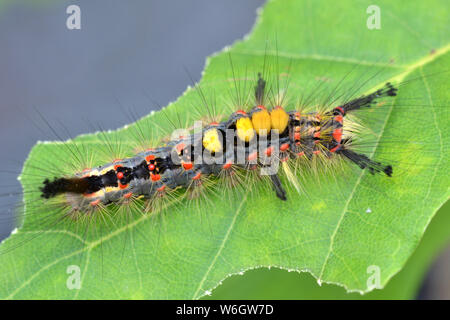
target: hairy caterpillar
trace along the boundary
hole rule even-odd
[[[352,138],[344,119],[347,114],[359,109],[373,107],[383,97],[395,97],[397,89],[388,82],[383,88],[349,101],[323,113],[315,112],[302,115],[300,111],[286,112],[280,104],[269,109],[264,106],[264,93],[266,81],[259,75],[255,91],[255,105],[250,111],[238,110],[227,120],[220,123],[212,122],[197,135],[182,136],[169,142],[164,146],[143,152],[131,158],[120,160],[92,169],[88,168],[72,177],[57,177],[52,180],[46,179],[41,187],[42,197],[48,199],[63,194],[71,208],[70,214],[85,214],[91,208],[135,197],[149,199],[162,196],[166,189],[189,188],[201,181],[202,176],[218,176],[233,172],[233,165],[245,170],[254,170],[256,166],[264,166],[263,161],[258,154],[269,157],[276,154],[275,165],[296,157],[304,157],[309,159],[322,153],[325,157],[339,156],[356,164],[362,169],[367,169],[372,173],[384,172],[388,176],[392,176],[392,166],[379,163],[362,154],[352,151],[351,146]],[[278,198],[286,201],[286,194],[277,172],[268,175]],[[205,163],[205,151],[215,156],[211,164]],[[270,132],[277,134],[275,139],[266,139]],[[239,154],[243,155],[240,163],[235,161]]]

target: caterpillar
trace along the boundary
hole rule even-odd
[[[391,83],[387,83],[383,88],[349,101],[328,111],[303,114],[299,111],[287,111],[280,105],[267,107],[263,104],[266,81],[259,73],[257,83],[254,90],[255,105],[250,111],[240,110],[233,113],[228,120],[221,122],[211,122],[198,134],[193,134],[170,141],[166,145],[140,153],[133,157],[119,160],[91,169],[89,168],[71,177],[57,177],[52,180],[45,179],[41,188],[41,196],[46,199],[64,195],[71,208],[70,215],[83,214],[100,205],[106,205],[134,197],[148,199],[162,196],[167,189],[190,188],[201,182],[201,176],[218,176],[233,172],[233,166],[243,170],[254,170],[258,166],[262,167],[280,163],[296,157],[303,157],[309,159],[322,153],[326,158],[339,157],[348,160],[373,174],[383,172],[388,178],[392,176],[393,170],[391,165],[382,164],[352,150],[352,138],[344,121],[347,114],[363,108],[371,108],[383,97],[395,97],[397,90]],[[269,174],[270,180],[277,197],[282,200],[288,200],[278,173],[274,172]],[[214,162],[208,163],[205,158],[205,154],[212,154]],[[269,164],[264,164],[264,157],[272,157],[276,154]],[[272,139],[267,139],[270,132]]]

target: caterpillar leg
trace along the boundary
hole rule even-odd
[[[283,187],[280,179],[278,175],[276,174],[272,175],[270,175],[271,182],[274,189],[278,198],[284,201],[286,201],[287,200],[286,195],[286,193]]]

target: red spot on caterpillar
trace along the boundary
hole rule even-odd
[[[266,110],[265,106],[261,105],[259,105],[255,108],[262,110]]]
[[[238,110],[237,112],[236,110],[236,114],[243,115],[247,115],[247,113],[246,112],[242,110]]]
[[[116,165],[114,165],[114,170],[118,170],[116,169],[123,166],[120,164]]]
[[[128,184],[123,184],[119,183],[119,188],[122,189],[126,189],[128,186]]]
[[[279,109],[283,109],[283,107],[279,105],[278,105],[273,108],[274,110]]]
[[[332,154],[333,153],[339,149],[341,145],[339,143],[337,146],[329,150]]]
[[[214,121],[209,124],[212,126],[218,126],[219,124],[220,123]]]
[[[297,154],[298,157],[304,156],[305,153],[304,152],[300,152],[298,153]]]
[[[149,162],[153,160],[155,160],[155,156],[153,155],[149,155],[145,158],[147,162]]]
[[[159,174],[151,174],[151,180],[154,182],[158,181],[161,178]]]
[[[290,146],[289,143],[285,143],[280,146],[280,150],[283,152],[289,149]]]
[[[269,147],[265,150],[266,157],[267,156],[271,156],[272,152],[273,152],[274,148],[275,147],[271,146]]]
[[[343,116],[342,115],[338,115],[334,117],[334,120],[342,124],[343,120]]]
[[[294,135],[294,140],[298,141],[299,140],[301,139],[301,135],[300,132],[295,132]]]
[[[340,115],[342,115],[346,114],[345,113],[343,108],[339,106],[334,109],[337,110],[342,114]]]
[[[201,172],[199,172],[191,179],[195,180],[199,180],[201,177]]]
[[[193,164],[190,162],[186,162],[188,163],[183,163],[182,165],[185,170],[191,170],[193,168]]]
[[[148,167],[149,170],[152,171],[155,169],[155,165],[153,164],[149,164]]]
[[[128,199],[132,197],[133,193],[131,192],[125,194],[122,196],[126,199]]]
[[[91,202],[90,201],[90,205],[94,207],[98,205],[99,204],[101,200],[99,199],[96,200]]]
[[[119,180],[123,178],[124,176],[123,172],[118,172],[117,175],[117,177]]]
[[[320,138],[321,133],[322,132],[318,131],[314,133],[314,138]]]
[[[89,198],[95,196],[95,192],[93,193],[84,193],[83,196]]]
[[[285,162],[290,158],[288,157],[283,157],[285,158],[281,158],[280,160],[281,162]]]
[[[320,142],[320,140],[316,140],[315,139],[314,144],[319,144]]]
[[[248,161],[253,161],[257,159],[257,152],[255,152],[257,151],[253,152],[250,154],[249,155],[247,158]]]
[[[229,161],[223,165],[223,169],[227,169],[231,168],[232,164],[232,163],[233,162]]]
[[[157,188],[157,191],[162,192],[165,190],[166,186],[167,185],[162,185],[161,187]]]
[[[122,159],[114,159],[113,162],[114,163],[122,161]]]
[[[313,151],[313,154],[317,155],[320,154],[320,150],[317,150]]]
[[[340,142],[342,137],[342,128],[338,128],[340,129],[335,129],[333,132],[333,137],[335,141]]]

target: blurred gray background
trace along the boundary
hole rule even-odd
[[[132,108],[139,117],[159,108],[154,101],[163,106],[177,98],[191,82],[184,68],[189,70],[195,80],[199,80],[207,56],[240,39],[252,29],[256,16],[256,9],[263,4],[264,0],[178,0],[151,1],[147,0],[122,1],[117,0],[30,1],[20,0],[10,1],[0,0],[0,140],[3,165],[11,174],[2,176],[2,194],[10,190],[21,190],[14,171],[19,172],[28,153],[37,140],[46,140],[50,137],[30,124],[30,118],[36,118],[36,109],[52,122],[61,121],[72,136],[91,131],[85,120],[88,116],[92,123],[101,123],[103,128],[114,129],[130,122],[121,108]],[[440,279],[449,276],[450,249],[440,258],[444,262],[436,263],[420,294],[420,298],[449,298],[448,291],[439,287]],[[12,219],[4,219],[13,215],[13,203],[19,199],[12,193],[10,197],[0,197],[0,239],[7,237],[13,228]],[[81,30],[67,30],[66,25],[66,7],[72,3],[81,7]]]

